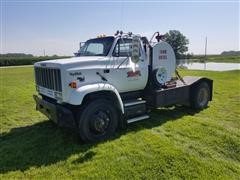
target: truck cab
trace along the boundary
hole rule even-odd
[[[212,98],[212,80],[205,78],[190,77],[174,79],[174,75],[176,68],[176,61],[174,52],[170,45],[159,38],[159,32],[156,37],[157,42],[151,43],[144,37],[130,33],[117,32],[114,36],[103,36],[96,38],[90,39],[81,46],[75,57],[64,59],[39,62],[34,64],[36,87],[38,95],[34,95],[37,109],[60,126],[74,127],[82,140],[89,142],[103,140],[109,137],[115,132],[117,128],[122,127],[129,123],[149,118],[148,111],[153,108],[176,104],[189,104],[196,108],[202,109],[206,107],[208,103]]]

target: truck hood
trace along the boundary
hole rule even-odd
[[[77,67],[86,69],[87,68],[92,68],[93,66],[97,67],[96,66],[106,65],[106,63],[109,63],[109,57],[95,56],[86,56],[82,57],[75,57],[62,59],[50,60],[38,62],[33,65],[36,66],[53,67],[61,67],[68,68],[72,68],[77,66]]]

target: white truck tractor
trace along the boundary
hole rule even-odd
[[[212,96],[213,80],[202,77],[180,77],[176,70],[176,61],[174,52],[171,46],[166,42],[164,42],[163,37],[157,32],[153,35],[152,39],[156,38],[155,42],[139,35],[135,35],[131,33],[118,32],[113,36],[103,36],[88,40],[84,44],[80,43],[80,50],[71,58],[38,62],[34,64],[36,88],[38,95],[33,95],[36,102],[36,109],[44,114],[51,120],[60,126],[76,128],[81,139],[86,142],[94,142],[106,139],[113,135],[117,128],[123,127],[127,124],[149,118],[150,109],[173,105],[188,105],[193,108],[202,110],[208,106],[208,102],[212,100]]]

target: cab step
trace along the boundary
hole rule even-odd
[[[127,120],[127,123],[132,123],[138,121],[145,120],[143,119],[147,119],[150,117],[147,115],[143,115],[141,116],[135,117]]]
[[[129,100],[124,102],[124,113],[125,111],[124,115],[126,119],[131,119],[136,117],[140,117],[146,114],[146,101],[144,100],[140,100],[137,99],[133,100]]]
[[[147,102],[144,100],[128,100],[130,101],[125,101],[124,103],[124,107],[125,107],[133,106],[141,104],[145,104]]]

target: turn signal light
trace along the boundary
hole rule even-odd
[[[73,81],[74,82],[69,83],[69,86],[72,88],[77,88],[77,82]]]

